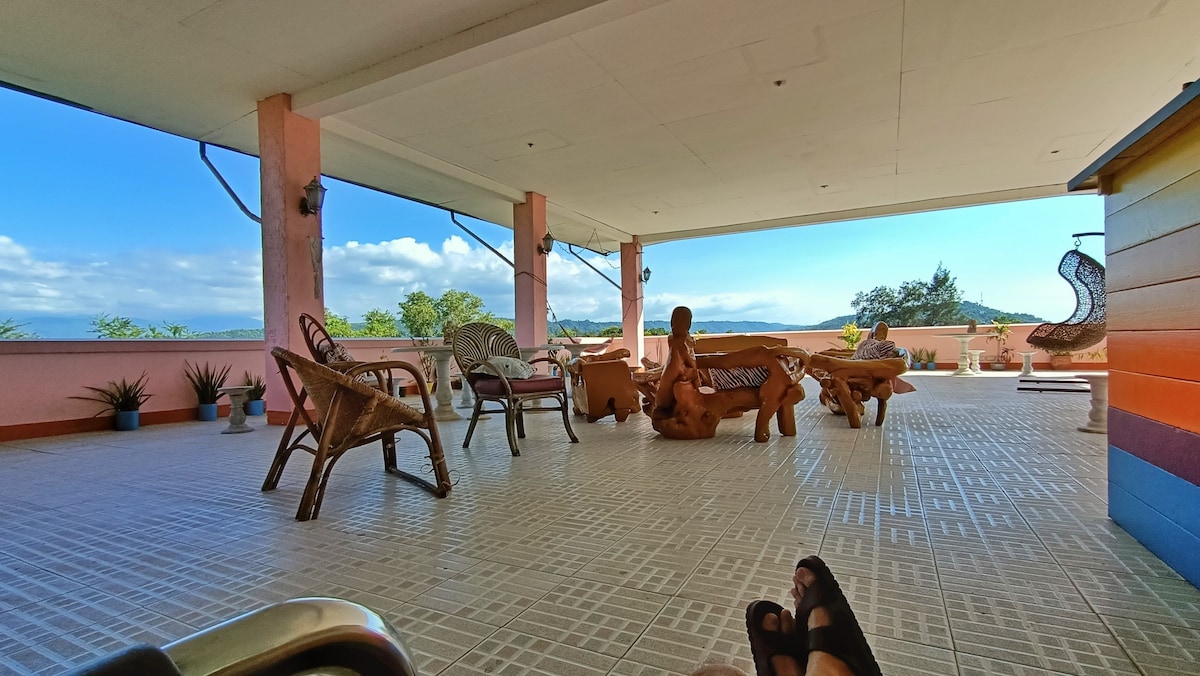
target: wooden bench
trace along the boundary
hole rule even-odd
[[[758,443],[770,439],[770,420],[774,416],[781,435],[795,436],[794,405],[805,397],[799,382],[804,374],[801,359],[807,357],[807,351],[787,347],[784,339],[771,336],[717,336],[694,339],[690,336],[691,312],[687,307],[677,307],[672,317],[671,351],[667,362],[659,373],[636,374],[635,382],[647,401],[643,409],[651,419],[653,428],[665,437],[675,439],[712,438],[721,419],[757,409],[754,438]],[[730,383],[746,383],[730,387],[720,387]],[[713,351],[696,355],[697,350]]]

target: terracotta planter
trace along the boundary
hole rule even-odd
[[[1072,359],[1071,355],[1050,355],[1050,368],[1056,370],[1067,370],[1071,369]]]

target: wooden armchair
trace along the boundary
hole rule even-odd
[[[569,362],[567,369],[571,376],[573,392],[572,397],[576,413],[586,416],[587,422],[591,423],[612,414],[618,422],[624,422],[630,414],[639,409],[639,396],[626,360],[630,353],[628,349],[619,349],[612,352],[595,355],[584,355]]]
[[[452,342],[453,356],[462,375],[475,392],[476,399],[470,423],[462,446],[467,449],[482,413],[503,412],[510,451],[513,456],[520,456],[517,438],[525,438],[524,410],[560,410],[567,434],[573,444],[579,440],[571,428],[567,407],[565,376],[533,373],[527,377],[519,378],[506,375],[502,360],[492,359],[497,357],[531,365],[541,362],[556,364],[553,360],[543,357],[524,362],[514,338],[505,330],[495,325],[477,322],[464,325],[454,334]],[[559,405],[548,407],[531,405],[544,399],[553,399]],[[502,409],[483,410],[483,404],[489,401],[498,403]]]
[[[277,487],[285,465],[294,450],[301,449],[315,456],[296,517],[301,522],[317,517],[333,465],[348,450],[377,441],[382,443],[384,469],[428,490],[438,497],[445,497],[451,489],[451,484],[432,404],[420,370],[405,362],[393,361],[357,364],[342,373],[304,358],[281,347],[275,347],[272,354],[279,366],[285,386],[294,404],[294,409],[262,488],[265,492]],[[419,411],[380,391],[355,380],[354,376],[362,373],[388,371],[401,368],[419,383],[424,411]],[[434,477],[432,482],[396,468],[396,432],[411,430],[425,442]],[[304,386],[298,389],[289,373],[294,372]],[[315,408],[315,415],[304,406],[310,397]],[[303,428],[293,439],[298,426]]]
[[[908,370],[908,359],[905,352],[887,340],[888,326],[882,321],[875,325],[857,351],[834,349],[812,354],[806,363],[806,371],[822,385],[818,400],[835,414],[846,415],[850,428],[860,428],[865,410],[865,403],[873,398],[877,401],[875,426],[881,426],[885,418],[889,399],[896,392],[912,391],[913,387],[898,378]],[[865,356],[888,355],[882,358],[861,358]]]

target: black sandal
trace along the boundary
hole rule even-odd
[[[747,629],[756,672],[760,676],[775,676],[772,658],[777,655],[788,655],[794,658],[802,671],[807,659],[807,652],[804,647],[806,641],[807,631],[802,624],[797,622],[796,633],[786,634],[781,631],[769,631],[763,628],[763,620],[767,615],[772,614],[782,617],[783,607],[771,601],[760,600],[752,602],[747,608],[746,613]]]
[[[823,607],[830,616],[830,625],[807,630],[805,645],[808,652],[815,651],[828,653],[844,662],[856,676],[882,676],[880,668],[874,657],[857,620],[840,586],[825,563],[818,556],[809,556],[798,562],[797,568],[804,567],[811,571],[818,580],[806,590],[797,609],[797,623],[807,627],[808,616],[813,608]]]

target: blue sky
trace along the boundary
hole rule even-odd
[[[0,174],[8,204],[0,216],[0,319],[15,317],[36,329],[42,317],[91,316],[103,312],[158,322],[203,317],[228,329],[261,326],[261,243],[258,225],[242,215],[201,162],[194,142],[0,88]],[[854,292],[931,276],[939,262],[951,271],[966,299],[1007,311],[1033,313],[1052,320],[1064,319],[1074,309],[1074,295],[1056,273],[1057,261],[1072,243],[1070,233],[1103,230],[1102,200],[1094,195],[1064,197],[657,244],[645,248],[644,263],[654,271],[646,290],[646,319],[666,319],[674,305],[691,305],[698,320],[755,320],[808,325],[850,312]],[[419,289],[436,296],[449,287],[477,293],[497,316],[513,316],[512,269],[452,225],[446,212],[326,178],[328,192],[323,213],[327,306],[355,321],[373,306],[393,310],[406,293]],[[619,320],[619,293],[613,287],[560,248],[548,259],[549,302],[560,318]],[[258,212],[258,159],[210,147],[209,156],[253,211]],[[501,251],[511,252],[511,230],[460,216],[479,235]],[[588,258],[618,280],[619,256]],[[1082,249],[1099,258],[1104,254],[1101,238],[1087,238]]]

